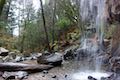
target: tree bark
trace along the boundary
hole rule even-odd
[[[30,64],[16,63],[0,63],[0,71],[24,71],[33,72],[45,70],[51,69],[53,66],[49,65],[44,65]]]
[[[20,51],[22,54],[24,50],[24,46],[25,36],[25,32],[27,25],[26,25],[25,12],[25,3],[23,3],[23,15],[24,25],[23,32],[24,30],[21,42],[21,47]]]
[[[3,8],[6,2],[6,0],[0,0],[0,16],[1,16]]]
[[[54,44],[55,38],[55,34],[54,36],[55,32],[54,30],[55,26],[55,20],[56,14],[55,16],[56,12],[56,0],[54,0],[54,4],[53,15],[53,26],[52,33],[52,37],[53,39],[52,44]]]
[[[45,32],[46,40],[47,47],[50,52],[51,52],[49,41],[47,28],[46,25],[46,23],[44,13],[43,4],[42,0],[40,0],[41,12],[43,20],[43,24]]]

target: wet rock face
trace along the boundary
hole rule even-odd
[[[120,57],[112,57],[110,60],[111,70],[116,73],[120,74]]]
[[[67,60],[74,59],[74,52],[71,50],[66,50],[64,56],[64,60]]]
[[[71,46],[70,48],[66,49],[63,56],[64,60],[70,60],[75,59],[76,55],[76,52],[79,47],[79,45],[74,45],[76,46]]]
[[[105,10],[106,8],[106,13],[107,21],[111,23],[116,22],[120,22],[120,0],[106,0],[106,6]]]
[[[86,49],[81,49],[83,48],[79,49],[76,51],[76,59],[79,60],[83,60],[83,59],[88,57],[88,55],[89,51]],[[90,55],[89,54],[89,56],[90,56]]]
[[[112,74],[108,77],[101,77],[101,80],[120,80],[120,74],[112,73],[114,74]]]
[[[67,49],[65,52],[63,58],[64,56],[64,60],[67,60],[74,59],[74,51],[71,49]]]

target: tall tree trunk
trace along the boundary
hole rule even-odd
[[[20,52],[23,53],[24,49],[24,44],[25,38],[25,34],[23,32],[23,36],[21,42],[21,47]],[[25,22],[23,31],[27,30],[26,29],[26,20]]]
[[[49,46],[49,41],[47,29],[46,24],[44,13],[43,4],[42,0],[40,0],[41,11],[43,20],[43,24],[45,32],[46,40],[47,47],[50,52],[51,52],[50,45]]]
[[[6,2],[6,0],[0,0],[0,16],[1,16],[3,8]]]
[[[23,5],[23,17],[24,23],[23,34],[21,42],[21,47],[20,51],[22,54],[24,50],[24,46],[25,36],[26,25],[25,14],[25,0],[24,0]]]
[[[5,7],[3,9],[4,12],[2,12],[2,15],[1,15],[3,19],[3,21],[7,22],[8,21],[8,17],[10,10],[12,0],[8,0],[10,1],[7,1]]]
[[[55,22],[56,12],[56,0],[54,0],[54,4],[53,15],[53,26],[52,33],[52,37],[53,39],[52,44],[54,44],[55,38],[55,34],[54,36],[55,32],[54,30],[55,26]]]

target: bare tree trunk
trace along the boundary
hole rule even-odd
[[[5,8],[6,9],[4,13],[3,12],[4,17],[4,21],[6,21],[7,23],[9,13],[10,11],[11,4],[12,0],[10,0],[5,3],[9,3],[8,4]]]
[[[49,46],[49,41],[47,29],[46,24],[44,13],[43,4],[42,0],[40,0],[41,10],[42,12],[43,24],[45,32],[46,40],[47,47],[50,52],[51,52],[50,45]]]
[[[0,0],[0,14],[1,16],[2,12],[4,6],[6,2],[6,0]]]
[[[24,33],[22,39],[21,43],[21,47],[20,52],[23,53],[24,49],[24,45],[25,35]],[[26,20],[25,23],[24,32],[26,29]]]
[[[40,64],[42,65],[34,64],[30,64],[16,63],[11,63],[7,62],[9,63],[0,63],[0,71],[23,71],[34,72],[46,70],[50,69],[54,66],[50,65],[44,65]]]
[[[54,0],[54,4],[53,15],[53,26],[52,33],[52,37],[53,39],[52,44],[54,44],[55,38],[55,34],[54,36],[55,32],[54,30],[55,26],[55,20],[56,14],[55,16],[56,12],[56,0]]]
[[[27,30],[26,29],[26,25],[25,14],[25,0],[24,0],[23,5],[23,17],[25,24],[24,22],[24,26],[23,31]],[[24,49],[24,45],[25,35],[23,32],[23,35],[21,42],[21,47],[20,52],[23,53]]]

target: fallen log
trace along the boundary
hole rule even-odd
[[[39,64],[41,65],[35,64],[30,64],[18,63],[14,63],[9,62],[5,63],[0,63],[0,71],[22,71],[33,72],[37,72],[50,69],[54,66],[51,65],[43,65]]]

